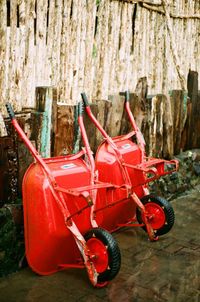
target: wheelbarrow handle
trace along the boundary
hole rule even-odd
[[[82,116],[83,112],[83,105],[82,101],[78,103],[78,116]]]
[[[125,102],[129,102],[130,98],[130,94],[128,90],[124,92],[120,92],[121,97],[122,96],[125,96]]]
[[[15,115],[12,107],[10,103],[6,103],[6,108],[8,113],[11,120],[15,119]]]
[[[130,94],[128,90],[126,91],[125,92],[125,102],[129,102],[130,98]]]
[[[83,102],[86,107],[89,106],[88,98],[87,97],[85,93],[83,93],[85,92],[81,93],[81,95]]]

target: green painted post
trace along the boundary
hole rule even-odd
[[[36,110],[42,113],[42,119],[40,127],[41,127],[40,131],[40,135],[39,152],[42,156],[42,157],[46,158],[51,156],[51,137],[52,119],[52,115],[53,95],[53,88],[51,87],[37,87],[36,90]]]

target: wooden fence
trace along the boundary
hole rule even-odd
[[[200,94],[198,90],[198,73],[190,71],[188,78],[188,95],[185,91],[179,90],[173,90],[167,95],[160,94],[151,96],[146,94],[146,79],[141,79],[140,84],[140,91],[138,86],[138,91],[130,94],[130,106],[137,123],[143,134],[146,142],[146,150],[148,155],[167,158],[171,158],[174,154],[178,154],[183,150],[191,148],[200,148],[200,123],[199,119],[200,107]],[[16,115],[20,124],[29,138],[35,145],[38,150],[44,157],[68,154],[79,150],[81,143],[77,121],[77,107],[74,105],[68,105],[58,102],[58,92],[55,88],[39,87],[36,91],[36,108],[33,110],[24,111]],[[14,202],[20,194],[23,174],[33,159],[24,145],[18,138],[10,124],[8,119],[5,119],[9,136],[0,137],[0,205],[6,202]],[[132,129],[124,111],[124,99],[120,94],[110,96],[108,101],[99,100],[95,101],[91,104],[92,111],[104,128],[111,136],[115,136],[127,133]],[[100,133],[92,124],[86,115],[84,115],[84,121],[92,150],[95,152],[102,139]]]
[[[86,91],[90,99],[101,99],[108,100],[108,96],[118,94],[118,92],[127,89],[134,91],[139,78],[146,76],[148,81],[148,94],[155,94],[160,93],[167,94],[170,89],[183,89],[189,68],[196,71],[200,71],[200,37],[199,33],[200,19],[200,2],[196,0],[174,0],[170,2],[170,7],[166,6],[164,0],[135,1],[93,0],[86,1],[82,0],[0,0],[0,111],[5,113],[4,104],[7,100],[11,101],[17,111],[27,108],[35,107],[35,88],[39,86],[53,86],[57,88],[60,102],[71,104],[76,104],[81,91]]]

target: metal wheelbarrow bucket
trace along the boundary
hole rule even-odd
[[[95,160],[95,164],[98,171],[99,180],[103,182],[108,182],[122,187],[123,185],[127,190],[127,194],[129,197],[128,205],[133,204],[134,206],[131,214],[128,207],[126,209],[126,204],[123,204],[124,209],[122,213],[118,213],[119,220],[115,227],[132,226],[141,226],[148,234],[150,240],[157,240],[159,235],[163,235],[169,232],[174,223],[174,212],[170,203],[166,200],[158,196],[154,196],[149,193],[148,183],[160,177],[177,171],[178,167],[178,161],[174,160],[168,161],[163,159],[151,158],[146,157],[145,150],[145,143],[142,134],[136,124],[133,116],[130,110],[129,103],[129,93],[125,92],[125,108],[134,131],[118,137],[111,138],[102,127],[92,113],[85,93],[81,94],[88,116],[102,134],[104,140],[97,149]],[[121,214],[129,212],[129,218],[129,220],[126,214]],[[132,136],[137,141],[132,140]]]
[[[33,155],[35,162],[30,165],[24,176],[22,192],[23,196],[25,241],[26,255],[30,267],[37,273],[41,275],[48,275],[67,268],[86,268],[90,280],[93,286],[98,287],[103,287],[119,273],[121,261],[120,251],[116,242],[110,233],[99,227],[94,217],[93,211],[96,201],[96,195],[99,190],[104,190],[111,184],[95,183],[94,167],[91,167],[83,158],[86,154],[88,150],[87,137],[85,138],[86,148],[74,155],[63,156],[44,159],[40,156],[19,125],[10,104],[6,105],[12,124],[22,140]],[[81,105],[79,105],[79,122],[83,134],[85,130],[82,121],[82,116]],[[87,157],[91,157],[90,152]]]

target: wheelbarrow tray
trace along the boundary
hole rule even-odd
[[[32,163],[26,172],[23,181],[23,194],[24,216],[25,240],[26,254],[29,265],[34,271],[42,275],[47,275],[62,269],[67,264],[77,264],[80,259],[80,254],[72,234],[66,226],[63,215],[58,206],[52,193],[49,181],[39,163]],[[69,156],[63,157],[44,159],[56,180],[57,184],[64,189],[69,189],[86,186],[90,185],[90,172],[82,158],[71,160]],[[90,221],[90,210],[88,206],[82,213],[81,209],[87,206],[86,199],[82,196],[67,195],[65,199],[70,214],[74,215],[73,219],[79,229],[84,233],[91,228]]]
[[[117,137],[112,138],[121,155],[123,159],[123,166],[120,166],[117,160],[116,155],[112,147],[105,141],[101,143],[97,151],[95,159],[96,166],[99,172],[99,180],[104,181],[109,181],[116,184],[121,185],[123,182],[122,171],[123,167],[126,168],[130,178],[131,184],[135,192],[139,198],[143,198],[144,194],[143,186],[156,179],[160,177],[171,173],[177,170],[177,161],[173,160],[169,161],[163,159],[144,157],[142,157],[142,152],[138,145],[129,138],[127,138],[128,134],[123,136]]]
[[[94,209],[95,218],[99,226],[100,226],[110,232],[113,232],[119,229],[119,224],[125,223],[129,223],[131,221],[135,220],[136,216],[136,205],[132,201],[127,194],[127,189],[123,186],[112,186],[98,192],[95,210]],[[109,169],[105,175],[109,177],[110,174],[113,179],[114,174]]]

